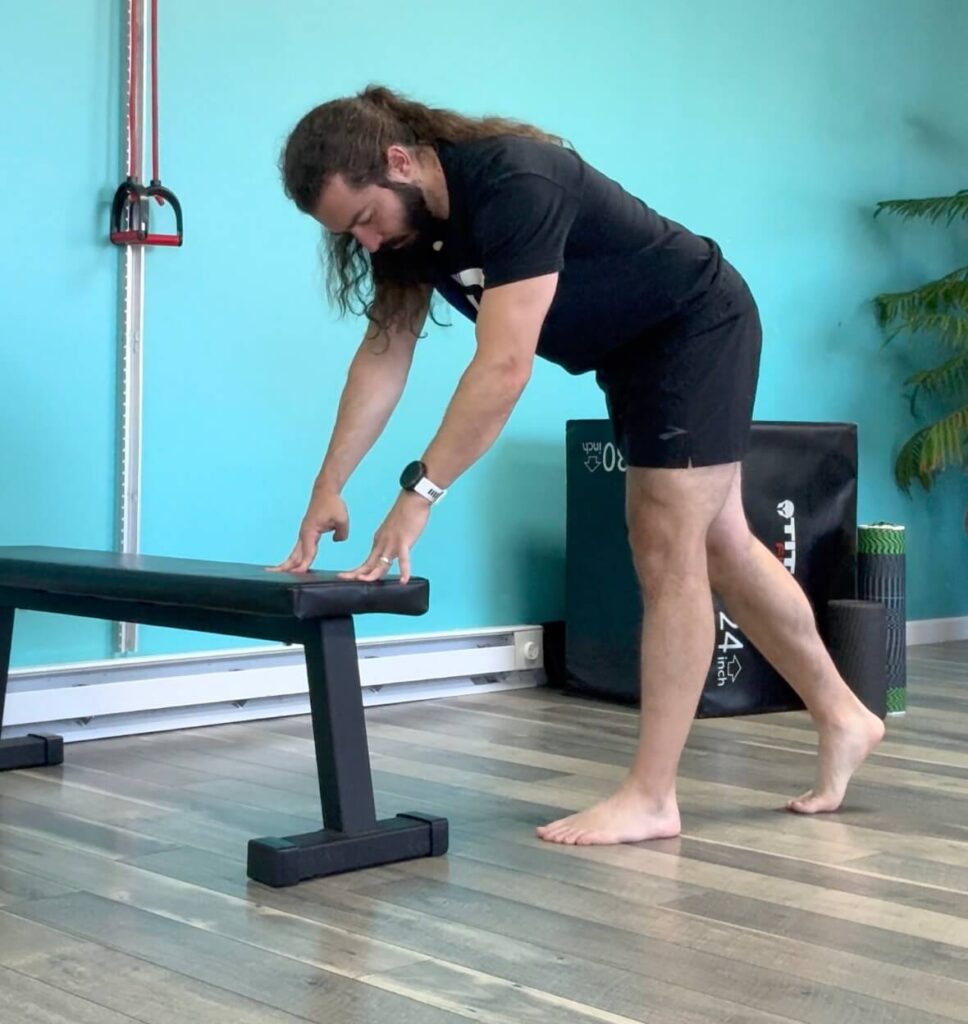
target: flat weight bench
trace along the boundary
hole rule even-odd
[[[2,726],[15,610],[33,610],[302,644],[305,650],[312,721],[324,827],[319,831],[281,838],[267,837],[248,841],[247,873],[252,879],[273,886],[289,886],[305,879],[447,852],[447,820],[414,812],[378,821],[376,817],[352,615],[377,612],[418,615],[428,611],[429,581],[413,577],[406,585],[394,579],[371,583],[340,580],[335,573],[277,574],[258,566],[58,548],[0,546],[0,722]],[[63,743],[60,737],[40,734],[0,741],[0,770],[55,765],[63,761]]]

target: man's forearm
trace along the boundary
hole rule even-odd
[[[429,478],[438,486],[446,488],[489,449],[501,431],[526,385],[528,379],[520,368],[504,362],[488,361],[475,358],[468,366],[451,401],[439,430],[423,456]]]
[[[402,393],[407,377],[406,371],[385,356],[367,354],[356,358],[351,366],[339,403],[337,418],[325,458],[315,484],[316,488],[339,493],[351,475],[383,431]],[[382,365],[380,359],[387,359]]]

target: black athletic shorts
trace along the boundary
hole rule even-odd
[[[618,446],[628,464],[637,467],[678,468],[724,464],[742,460],[748,444],[759,366],[762,335],[758,310],[752,294],[739,273],[724,261],[713,285],[697,306],[613,353],[596,370],[596,380],[603,391]]]

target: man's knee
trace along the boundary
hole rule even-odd
[[[753,537],[745,520],[729,523],[713,523],[706,536],[706,554],[709,578],[713,588],[719,590],[726,583],[747,571],[747,566],[753,542]]]
[[[629,538],[636,572],[647,599],[668,586],[708,580],[707,574],[704,529],[700,524],[661,514],[650,516],[646,513],[629,519]]]
[[[720,514],[736,473],[733,465],[687,470],[630,470],[627,482],[628,492],[627,517],[630,542],[637,574],[647,595],[670,583],[702,581],[708,587],[706,543],[711,522]]]

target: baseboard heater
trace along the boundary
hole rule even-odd
[[[11,672],[3,726],[4,738],[39,732],[60,734],[68,742],[310,713],[302,647],[274,646],[197,654],[131,658],[19,669]],[[536,686],[545,681],[542,627],[525,625],[477,630],[362,639],[358,641],[360,677],[366,706],[370,706]]]

